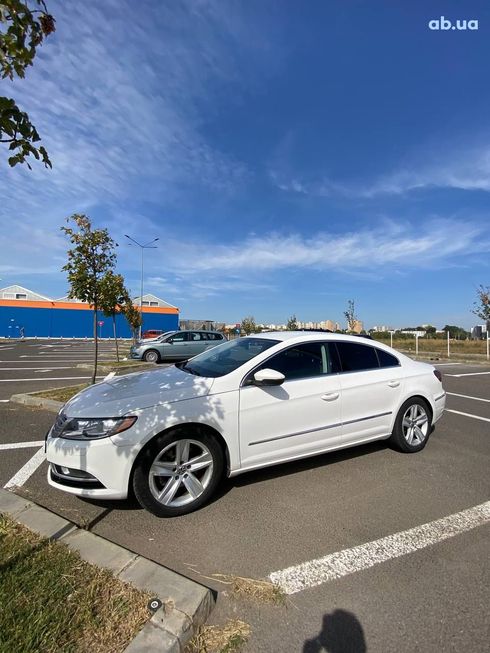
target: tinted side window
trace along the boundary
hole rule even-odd
[[[188,334],[183,332],[179,332],[181,333],[177,333],[170,337],[168,341],[174,342],[174,343],[187,341],[188,339]]]
[[[310,344],[304,344],[284,350],[262,364],[254,373],[260,369],[274,369],[284,374],[286,380],[291,380],[322,375],[329,373],[328,350],[326,346],[320,343],[312,343]]]
[[[192,332],[190,335],[190,339],[193,341],[198,341],[204,339],[204,334],[202,334],[199,332]]]
[[[337,347],[342,367],[343,372],[357,371],[373,369],[379,367],[378,359],[374,348],[366,345],[347,342],[337,342]]]
[[[378,356],[380,367],[386,367],[399,366],[399,362],[397,358],[389,353],[385,351],[380,349],[375,349]]]

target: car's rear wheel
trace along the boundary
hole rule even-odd
[[[216,438],[196,426],[188,429],[182,428],[172,430],[156,438],[148,444],[136,461],[133,477],[133,488],[137,499],[142,506],[157,516],[162,517],[178,516],[194,511],[203,505],[214,492],[223,474],[224,460],[222,449]]]
[[[158,363],[160,360],[160,356],[158,351],[156,350],[150,350],[152,349],[148,350],[144,353],[143,358],[146,362]]]
[[[419,397],[414,397],[406,401],[401,407],[396,419],[392,435],[391,440],[396,447],[403,452],[412,453],[422,450],[425,446],[428,440],[431,430],[431,411],[426,401]]]

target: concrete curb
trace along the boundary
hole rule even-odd
[[[0,513],[6,514],[16,521],[50,539],[60,541],[79,553],[82,559],[92,564],[110,570],[115,577],[140,589],[152,592],[160,600],[161,605],[152,616],[126,649],[126,653],[149,653],[157,651],[164,653],[182,653],[186,645],[196,631],[197,627],[205,622],[215,604],[215,597],[211,590],[152,561],[136,554],[97,535],[79,528],[72,523],[44,508],[7,490],[0,489]]]
[[[23,393],[10,396],[10,402],[21,404],[32,407],[37,407],[42,408],[51,412],[58,413],[64,404],[63,402],[53,400],[36,396],[33,394]]]
[[[149,363],[143,362],[138,364],[122,365],[117,366],[101,364],[99,362],[98,369],[102,372],[117,372],[121,371],[128,372],[135,371],[135,372],[144,370],[148,369],[152,369],[158,366],[154,363]],[[93,370],[93,364],[87,363],[78,363],[75,367],[80,369],[84,369]]]

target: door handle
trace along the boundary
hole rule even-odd
[[[327,401],[331,401],[335,400],[339,398],[339,393],[332,392],[332,393],[323,394],[321,397],[321,399]]]
[[[399,386],[400,384],[400,382],[398,381],[390,381],[388,384],[390,387],[395,388]]]

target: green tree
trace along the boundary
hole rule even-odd
[[[449,333],[449,337],[454,339],[458,339],[460,340],[469,338],[470,334],[464,328],[454,325],[445,325],[443,329],[444,332]]]
[[[102,300],[104,289],[104,277],[114,268],[116,260],[115,248],[117,245],[109,235],[107,229],[93,229],[90,219],[82,214],[75,214],[67,219],[67,223],[74,222],[74,227],[61,227],[62,231],[68,236],[72,246],[67,253],[68,260],[62,270],[66,272],[71,287],[68,296],[90,304],[93,310],[94,358],[94,366],[92,378],[94,384],[97,372],[98,352],[97,319],[97,311],[102,308]]]
[[[241,324],[241,328],[245,333],[247,335],[257,332],[257,327],[254,316],[247,316],[242,319]]]
[[[48,12],[44,0],[0,0],[0,77],[12,80],[16,76],[24,79],[26,68],[32,65],[38,47],[42,45],[44,38],[55,32],[55,20]],[[41,159],[46,167],[52,167],[47,151],[43,146],[37,146],[40,136],[29,118],[28,114],[20,109],[12,98],[0,96],[0,143],[7,143],[10,155],[7,160],[11,167],[19,163],[26,163],[30,170],[32,168],[26,158],[31,155],[37,160]]]
[[[344,315],[347,321],[347,331],[353,331],[356,325],[357,319],[355,312],[355,304],[354,300],[348,300],[348,304],[347,308],[344,312]]]
[[[138,331],[142,323],[142,317],[139,308],[134,305],[130,298],[126,303],[121,306],[121,309],[132,331],[133,335],[133,340],[136,341]]]
[[[297,320],[296,315],[293,314],[288,320],[287,322],[286,329],[289,330],[297,330],[298,328],[298,324]]]
[[[121,274],[116,274],[110,269],[101,280],[100,289],[99,305],[105,316],[112,318],[113,328],[113,332],[116,348],[116,357],[119,362],[119,354],[117,333],[116,324],[116,315],[121,311],[121,307],[131,301],[129,293],[124,284],[124,279]]]
[[[474,302],[474,308],[472,311],[473,313],[486,323],[490,321],[490,286],[485,287],[482,285],[480,285],[477,290],[477,301]]]

